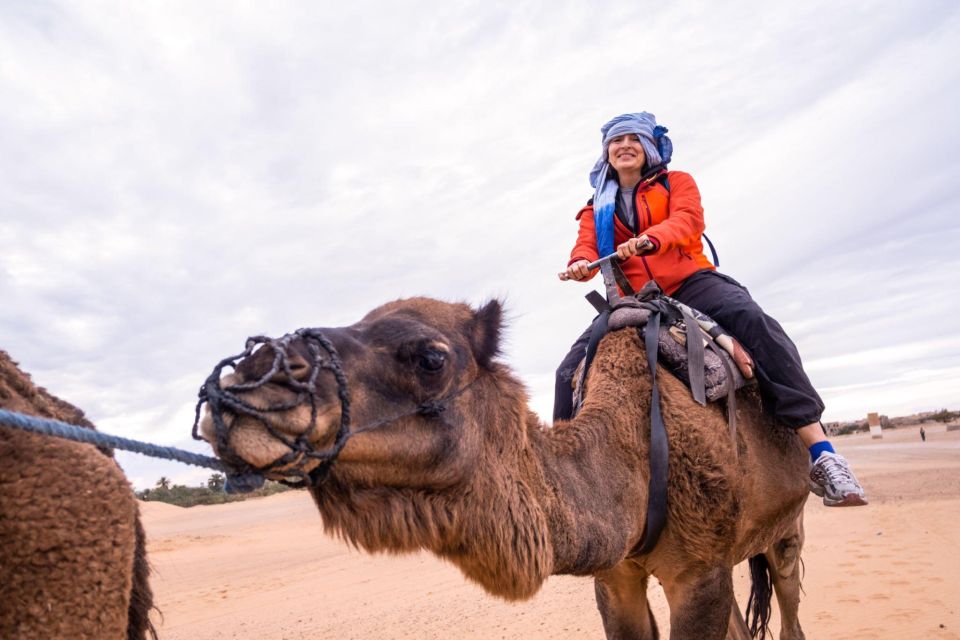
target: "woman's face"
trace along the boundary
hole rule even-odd
[[[637,134],[625,134],[611,139],[608,148],[608,160],[611,166],[619,173],[624,172],[641,172],[645,163],[645,155]]]

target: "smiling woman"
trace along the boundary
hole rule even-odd
[[[810,450],[812,490],[829,506],[857,506],[866,504],[864,492],[845,459],[836,453],[825,436],[820,419],[825,406],[804,371],[798,350],[777,321],[764,313],[745,288],[729,276],[719,273],[703,253],[702,235],[705,228],[700,195],[693,178],[687,173],[666,170],[672,154],[672,143],[651,113],[642,112],[619,115],[602,126],[602,151],[589,176],[596,195],[578,212],[579,233],[566,270],[558,274],[561,280],[587,281],[597,273],[589,264],[615,250],[625,274],[636,291],[653,281],[666,294],[709,315],[745,345],[756,361],[755,373],[766,410],[795,432]],[[574,343],[556,372],[554,422],[573,418],[572,382],[593,331],[592,324]]]

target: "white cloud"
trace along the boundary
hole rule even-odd
[[[0,344],[51,390],[87,410],[103,429],[186,446],[196,388],[219,357],[239,351],[246,335],[353,322],[378,303],[414,293],[475,302],[505,295],[512,318],[506,353],[531,388],[532,406],[549,417],[553,368],[593,313],[580,297],[587,288],[555,281],[576,233],[573,215],[590,194],[585,176],[598,150],[598,126],[615,112],[653,110],[672,129],[676,168],[694,172],[704,195],[709,233],[719,247],[723,268],[744,282],[797,341],[834,416],[855,417],[897,385],[929,405],[951,404],[950,386],[903,380],[903,368],[927,366],[952,382],[959,357],[941,319],[958,317],[955,287],[960,126],[954,116],[960,71],[942,62],[958,57],[958,10],[950,1],[915,7],[682,3],[657,8],[613,1],[595,6],[531,1],[515,3],[416,3],[390,8],[374,3],[139,3],[128,5],[7,4],[0,7],[0,267]],[[930,358],[907,358],[895,346],[908,343]],[[159,466],[123,459],[132,475]]]

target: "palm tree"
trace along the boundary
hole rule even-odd
[[[170,488],[171,480],[163,475],[156,483],[157,488],[165,489],[166,490]]]
[[[223,475],[219,473],[214,473],[208,478],[207,485],[208,489],[215,491],[221,491],[224,487],[224,483],[225,479]]]

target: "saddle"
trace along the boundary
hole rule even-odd
[[[737,390],[754,382],[754,363],[746,349],[709,316],[661,293],[657,285],[652,282],[635,295],[620,297],[611,304],[595,292],[587,296],[598,312],[609,311],[608,331],[632,327],[639,329],[641,337],[653,311],[650,306],[658,306],[662,315],[658,333],[658,359],[670,372],[687,385],[696,401],[702,405],[727,397]],[[584,359],[578,377],[578,390],[583,388],[582,379],[585,374]],[[692,332],[695,341],[689,344],[688,337]],[[574,403],[579,407],[579,396]]]

